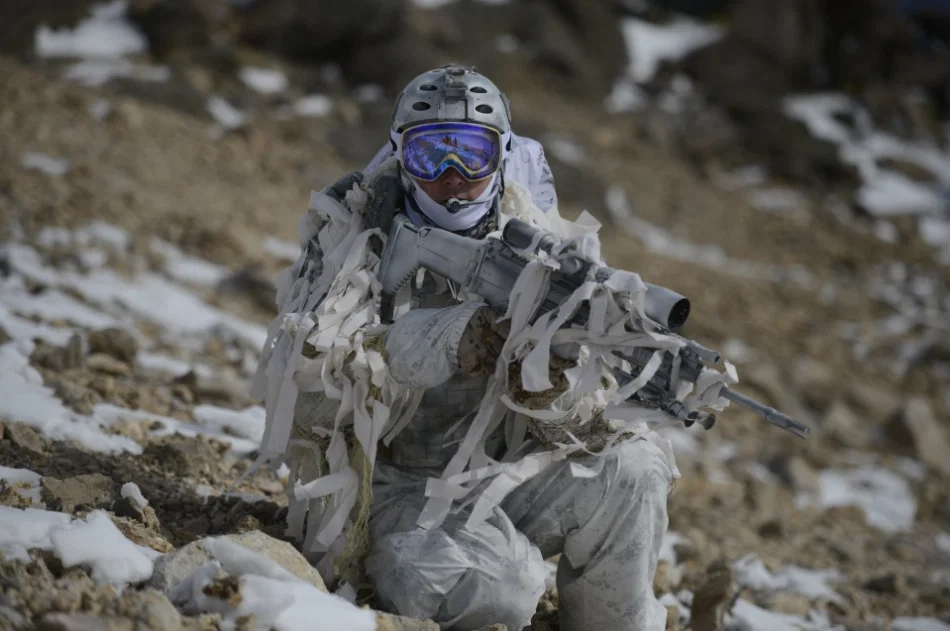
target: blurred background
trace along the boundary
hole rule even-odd
[[[274,279],[298,253],[296,224],[312,191],[367,163],[387,139],[393,99],[417,73],[452,61],[475,66],[509,94],[515,132],[541,141],[554,173],[562,214],[572,218],[586,209],[600,220],[608,261],[689,296],[694,310],[684,334],[720,351],[738,367],[740,389],[811,425],[815,433],[803,442],[732,406],[709,433],[696,428],[672,433],[683,476],[670,500],[671,534],[655,587],[675,614],[669,623],[700,629],[692,597],[707,585],[709,563],[726,558],[734,575],[733,591],[710,607],[728,606],[730,625],[745,629],[950,629],[950,126],[950,0],[131,0],[104,4],[64,0],[4,0],[0,6],[0,212],[5,248],[0,316],[7,338],[33,340],[29,359],[66,407],[90,415],[92,426],[114,435],[102,412],[106,403],[189,421],[202,403],[237,410],[255,409],[245,390],[273,307]],[[118,323],[134,328],[136,348],[113,373],[71,355],[64,331],[91,330]],[[538,628],[556,628],[556,600],[539,613]],[[194,525],[204,534],[234,525]],[[214,486],[228,477],[220,472],[203,481]],[[264,493],[279,505],[281,491]]]

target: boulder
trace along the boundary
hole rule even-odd
[[[915,457],[929,467],[945,475],[950,475],[950,439],[945,428],[940,424],[929,401],[925,397],[911,397],[900,411],[886,427],[887,434],[897,449],[906,454]]]
[[[52,29],[75,26],[79,21],[89,15],[89,9],[94,3],[84,0],[4,0],[0,5],[0,53],[15,54],[33,53],[35,33],[40,26],[46,26]]]
[[[45,476],[41,479],[41,496],[49,509],[71,514],[77,507],[90,508],[108,508],[114,499],[115,491],[115,484],[111,478],[98,473],[92,473],[61,479]]]
[[[328,591],[318,571],[289,543],[278,540],[258,531],[252,531],[240,534],[234,534],[197,540],[156,560],[153,574],[148,585],[168,595],[193,572],[206,563],[216,559],[216,542],[222,540],[226,542],[239,545],[272,561],[295,577],[312,585],[322,591]]]
[[[600,101],[612,90],[615,80],[626,72],[628,61],[627,46],[611,1],[605,0],[528,0],[521,5],[514,29],[514,35],[534,51],[534,61],[546,70],[558,83],[557,88],[578,94]]]

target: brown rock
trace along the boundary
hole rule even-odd
[[[113,424],[107,429],[111,434],[125,436],[137,442],[144,443],[147,437],[150,422],[130,419],[121,419]]]
[[[863,418],[875,425],[890,420],[901,405],[901,398],[889,388],[859,380],[853,380],[848,384],[847,397],[849,402],[855,405],[857,413]]]
[[[16,447],[23,450],[37,454],[43,454],[46,450],[46,441],[30,427],[21,423],[14,422],[6,425],[2,436]]]
[[[406,4],[403,0],[358,0],[341,4],[333,0],[262,0],[251,4],[240,14],[240,37],[246,43],[300,59],[315,61],[334,59],[343,61],[345,66],[350,53],[354,54],[376,43],[390,41],[403,30]],[[352,77],[347,73],[348,79],[358,82],[372,80],[366,76]]]
[[[175,435],[154,440],[145,446],[144,454],[148,459],[152,460],[162,469],[183,477],[198,478],[212,475],[212,466],[217,464],[220,459],[220,455],[211,442],[203,438],[192,438]]]
[[[809,600],[804,596],[799,594],[786,592],[777,592],[769,596],[764,604],[766,608],[777,612],[802,616],[806,616],[811,608]]]
[[[806,492],[818,491],[820,484],[818,474],[804,459],[798,456],[794,456],[787,462],[787,472],[792,488],[797,491]]]
[[[19,492],[20,486],[16,484],[10,484],[0,479],[0,505],[16,508],[27,508],[32,507],[33,503],[32,498],[22,494]],[[0,559],[2,559],[2,553],[0,553]]]
[[[77,507],[104,508],[109,506],[113,500],[115,483],[110,478],[98,473],[75,476],[62,480],[46,476],[41,479],[41,496],[49,509],[68,513],[72,513]]]
[[[195,402],[195,396],[191,388],[183,384],[174,384],[171,389],[172,395],[176,397],[186,404],[192,406]]]
[[[532,0],[520,4],[518,18],[513,30],[514,35],[536,51],[539,70],[548,72],[552,79],[559,82],[558,89],[583,94],[599,100],[608,95],[616,77],[622,74],[628,61],[627,47],[612,7],[606,2],[583,0],[561,0],[554,2]]]
[[[660,561],[657,565],[653,580],[654,594],[661,595],[670,592],[669,565],[667,561]]]
[[[139,521],[128,517],[114,515],[111,520],[121,532],[131,541],[141,546],[150,548],[162,553],[167,553],[171,552],[175,549],[173,545],[161,535],[157,533],[157,529],[152,529]],[[147,510],[152,510],[149,506]],[[157,518],[155,522],[157,525]]]
[[[89,333],[89,348],[91,353],[99,353],[108,355],[130,365],[134,364],[138,350],[138,343],[135,337],[128,330],[117,328],[107,328]]]
[[[842,399],[836,399],[828,409],[823,420],[822,427],[844,446],[857,449],[864,449],[870,445],[872,437],[870,424],[855,414],[849,406]]]
[[[430,620],[422,620],[394,615],[382,612],[377,612],[377,627],[378,631],[439,631],[439,625]]]
[[[34,40],[37,29],[42,25],[55,29],[65,26],[72,26],[88,15],[88,9],[91,2],[80,1],[74,2],[63,2],[59,0],[5,0],[3,5],[4,17],[0,26],[0,51],[11,54],[32,53],[35,45]]]
[[[252,531],[241,534],[231,534],[212,539],[195,541],[164,556],[156,561],[154,572],[149,582],[150,586],[167,594],[189,574],[203,564],[211,560],[214,541],[219,539],[238,544],[252,551],[264,555],[298,578],[323,591],[327,591],[322,578],[318,572],[292,544],[276,539],[258,531]]]
[[[784,67],[792,70],[804,68],[820,61],[824,46],[825,26],[820,4],[814,0],[790,0],[776,5],[769,0],[740,0],[732,6],[732,30],[735,37],[750,44],[770,58],[776,60]]]
[[[928,466],[946,475],[950,475],[950,440],[945,429],[937,421],[933,409],[928,400],[922,397],[913,397],[907,401],[904,407],[887,426],[887,433],[893,442]]]
[[[112,510],[115,515],[129,518],[144,524],[145,522],[145,509],[149,507],[142,507],[130,497],[120,497],[114,504]]]
[[[97,353],[87,357],[87,366],[89,370],[95,371],[114,376],[128,376],[132,373],[129,365],[109,355],[102,353]]]
[[[810,357],[801,357],[791,365],[791,376],[792,384],[799,390],[804,398],[813,406],[820,409],[826,408],[831,402],[837,391],[837,378],[832,369],[826,364]]]
[[[130,618],[111,616],[100,616],[78,613],[67,614],[59,613],[51,613],[42,617],[36,625],[36,631],[133,631],[135,627],[135,621]]]
[[[680,614],[678,606],[668,605],[666,606],[667,612],[667,616],[666,620],[665,631],[680,631]]]
[[[140,591],[132,590],[126,590],[116,604],[108,611],[118,615],[132,617],[138,621],[137,629],[178,631],[182,626],[182,618],[172,603],[162,594],[152,589],[145,589]]]
[[[9,335],[4,327],[0,326],[0,344],[5,344],[13,339]]]
[[[31,362],[55,372],[61,372],[78,369],[84,366],[86,354],[86,344],[84,338],[79,334],[74,334],[65,346],[61,347],[42,343],[36,345],[31,356]]]
[[[91,415],[93,411],[93,405],[96,400],[95,394],[81,385],[63,378],[57,378],[49,381],[48,383],[53,389],[56,395],[62,400],[64,404],[81,414],[87,415]]]
[[[234,524],[233,531],[238,534],[241,534],[254,531],[261,529],[262,525],[258,519],[252,515],[245,514]]]
[[[696,631],[719,631],[723,629],[725,613],[733,594],[733,575],[727,561],[719,560],[714,562],[708,567],[705,580],[695,592],[691,608],[691,630]]]
[[[907,584],[906,577],[900,574],[892,573],[878,576],[872,578],[865,583],[864,587],[869,590],[881,594],[897,594],[906,592],[907,588]]]
[[[117,387],[117,381],[112,375],[106,374],[94,374],[90,382],[90,387],[105,399],[110,399],[115,395]]]
[[[238,578],[229,576],[225,576],[217,579],[203,589],[203,593],[208,596],[225,602],[234,607],[240,604],[243,598],[240,583]]]

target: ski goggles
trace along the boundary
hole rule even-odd
[[[468,181],[477,181],[489,177],[498,170],[504,160],[507,141],[496,129],[478,124],[462,122],[438,122],[413,126],[400,134],[392,133],[396,154],[407,173],[418,180],[433,181],[450,168],[454,168]]]

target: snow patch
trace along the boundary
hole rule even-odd
[[[265,252],[276,258],[289,262],[294,262],[299,258],[301,251],[299,244],[292,242],[282,240],[272,236],[267,236],[262,243]]]
[[[752,553],[734,562],[732,566],[739,584],[757,591],[788,591],[800,594],[811,599],[823,599],[839,603],[843,599],[828,585],[828,581],[839,581],[845,578],[838,570],[813,570],[793,565],[784,567],[773,573],[766,568],[763,562]]]
[[[85,245],[99,245],[117,252],[124,252],[128,250],[132,241],[131,235],[124,228],[99,220],[91,222],[75,233],[76,244]]]
[[[56,346],[65,346],[74,333],[74,329],[53,327],[48,325],[35,323],[12,314],[9,310],[5,308],[0,299],[0,325],[12,339],[32,342],[34,340],[40,340]]]
[[[146,273],[133,280],[125,279],[112,270],[97,270],[88,275],[66,274],[60,275],[61,282],[72,286],[89,301],[101,305],[120,305],[138,317],[160,326],[170,333],[183,335],[202,336],[216,329],[221,329],[234,335],[259,352],[266,339],[266,327],[243,320],[209,305],[193,293],[155,274]]]
[[[40,487],[41,475],[33,471],[27,469],[7,467],[0,465],[0,481],[3,481],[17,493],[22,497],[30,500],[34,504],[41,504]]]
[[[154,236],[149,243],[150,250],[164,258],[165,269],[172,278],[181,282],[204,287],[214,286],[228,275],[228,268],[199,258],[187,255],[174,245]]]
[[[656,24],[636,18],[629,17],[621,20],[620,27],[627,46],[629,60],[628,73],[635,82],[644,83],[653,78],[663,61],[677,61],[693,51],[711,44],[720,39],[725,33],[722,28],[683,16],[679,16],[667,24]]]
[[[145,371],[168,375],[174,377],[180,377],[193,370],[198,377],[206,379],[212,377],[214,371],[211,367],[204,364],[194,364],[165,354],[145,352],[139,352],[136,357],[136,366]]]
[[[92,568],[91,577],[97,582],[119,586],[143,582],[151,577],[154,568],[153,557],[125,537],[104,511],[95,510],[83,521],[76,520],[67,527],[50,529],[50,538],[53,550],[65,567],[86,564]]]
[[[312,585],[298,579],[268,557],[222,538],[208,538],[201,545],[213,559],[195,570],[176,589],[172,597],[185,611],[219,612],[228,626],[242,616],[254,615],[260,628],[273,629],[277,631],[335,631],[340,628],[355,631],[374,631],[377,626],[375,613],[367,609],[362,609],[339,596],[321,591]],[[205,588],[221,570],[239,579],[241,598],[236,605],[204,594]]]
[[[878,216],[918,214],[931,216],[919,226],[922,237],[936,247],[941,247],[950,264],[950,222],[945,214],[950,205],[950,154],[932,145],[907,141],[872,128],[868,114],[860,105],[843,94],[821,93],[788,97],[782,106],[787,116],[804,122],[812,135],[836,144],[843,163],[852,165],[857,169],[863,184],[857,194],[857,200],[871,213]],[[880,165],[883,159],[895,159],[927,170],[933,177],[933,183],[925,183],[914,180],[900,172]],[[849,117],[856,122],[852,128],[837,117]]]
[[[0,281],[0,301],[11,310],[27,316],[35,316],[47,321],[64,321],[80,327],[99,329],[120,325],[119,320],[98,310],[93,309],[57,289],[51,289],[35,294],[28,293],[21,283],[7,282]]]
[[[51,550],[50,532],[55,528],[69,525],[70,516],[64,513],[55,512],[32,508],[20,509],[0,505],[0,550],[7,558],[25,561],[30,561],[28,550],[32,548]]]
[[[944,622],[932,617],[897,617],[892,622],[892,631],[950,631],[950,624]]]
[[[90,17],[80,21],[74,29],[64,28],[53,30],[44,24],[40,26],[35,35],[35,53],[41,57],[117,58],[127,55],[147,52],[148,46],[146,38],[125,18],[126,10],[126,1],[118,0],[104,5],[93,6]]]
[[[58,158],[37,152],[28,152],[23,155],[21,162],[24,167],[28,169],[40,171],[51,176],[62,176],[69,172],[71,162],[67,159]]]
[[[241,127],[246,123],[244,114],[225,99],[219,96],[211,96],[206,103],[206,108],[214,120],[225,129],[236,129]]]
[[[796,500],[796,506],[801,507],[816,504],[825,508],[837,506],[856,506],[862,508],[869,524],[886,532],[906,531],[913,526],[916,512],[916,501],[910,486],[904,478],[881,467],[866,465],[854,469],[832,470],[824,470],[819,473],[820,489],[817,497],[807,494],[800,495]]]
[[[122,486],[120,491],[121,497],[131,499],[134,504],[140,508],[143,509],[148,506],[149,501],[145,498],[137,484],[133,482],[127,482]]]
[[[281,92],[287,89],[289,85],[288,77],[279,70],[266,68],[254,67],[243,67],[239,72],[239,77],[244,84],[258,92],[265,94],[273,94]]]
[[[312,94],[301,98],[294,102],[293,108],[295,113],[299,116],[308,117],[321,117],[329,115],[333,108],[333,102],[331,98],[325,95],[319,94]]]
[[[125,537],[103,510],[92,511],[85,519],[72,519],[68,514],[31,508],[22,510],[0,505],[0,551],[10,558],[30,561],[29,550],[33,548],[52,551],[66,567],[82,564],[91,566],[93,580],[118,587],[147,580],[152,575],[154,559],[161,555],[155,551],[136,545]]]
[[[162,436],[179,435],[187,437],[205,436],[229,444],[234,455],[245,455],[260,448],[259,441],[234,436],[216,428],[180,421],[173,418],[141,411],[124,408],[110,404],[96,404],[93,409],[93,417],[105,424],[111,424],[121,420],[146,421],[151,422],[154,427],[149,429],[152,436]]]
[[[604,107],[607,112],[611,114],[616,114],[641,110],[649,102],[649,98],[646,92],[626,77],[615,81],[610,94],[604,99]]]
[[[54,394],[53,390],[44,385],[41,375],[29,365],[29,353],[20,348],[25,345],[30,352],[32,344],[21,340],[20,344],[12,341],[0,347],[0,391],[5,394],[0,400],[0,417],[25,423],[53,440],[76,440],[93,452],[130,452],[136,454],[142,453],[142,447],[127,437],[110,435],[101,431],[99,420],[93,417],[87,417],[77,414],[66,408]]]
[[[725,626],[730,631],[847,631],[843,625],[836,625],[832,627],[826,614],[812,610],[807,617],[769,611],[743,599],[737,599],[730,613],[726,615]]]
[[[152,66],[133,62],[127,59],[88,59],[69,66],[64,73],[64,78],[89,87],[96,87],[104,85],[114,78],[123,78],[141,81],[160,82],[167,81],[171,76],[171,69],[166,66]]]
[[[658,556],[658,561],[667,561],[671,567],[677,565],[677,560],[675,550],[675,545],[689,541],[686,537],[677,532],[668,530],[663,536],[660,549]]]
[[[193,417],[198,424],[223,432],[229,432],[248,439],[260,442],[263,438],[265,422],[265,409],[260,406],[252,406],[240,411],[233,410],[206,404],[195,406],[193,413]]]
[[[580,166],[587,162],[588,156],[584,147],[571,138],[555,134],[548,134],[543,141],[544,147],[558,160],[566,164],[574,166]]]

